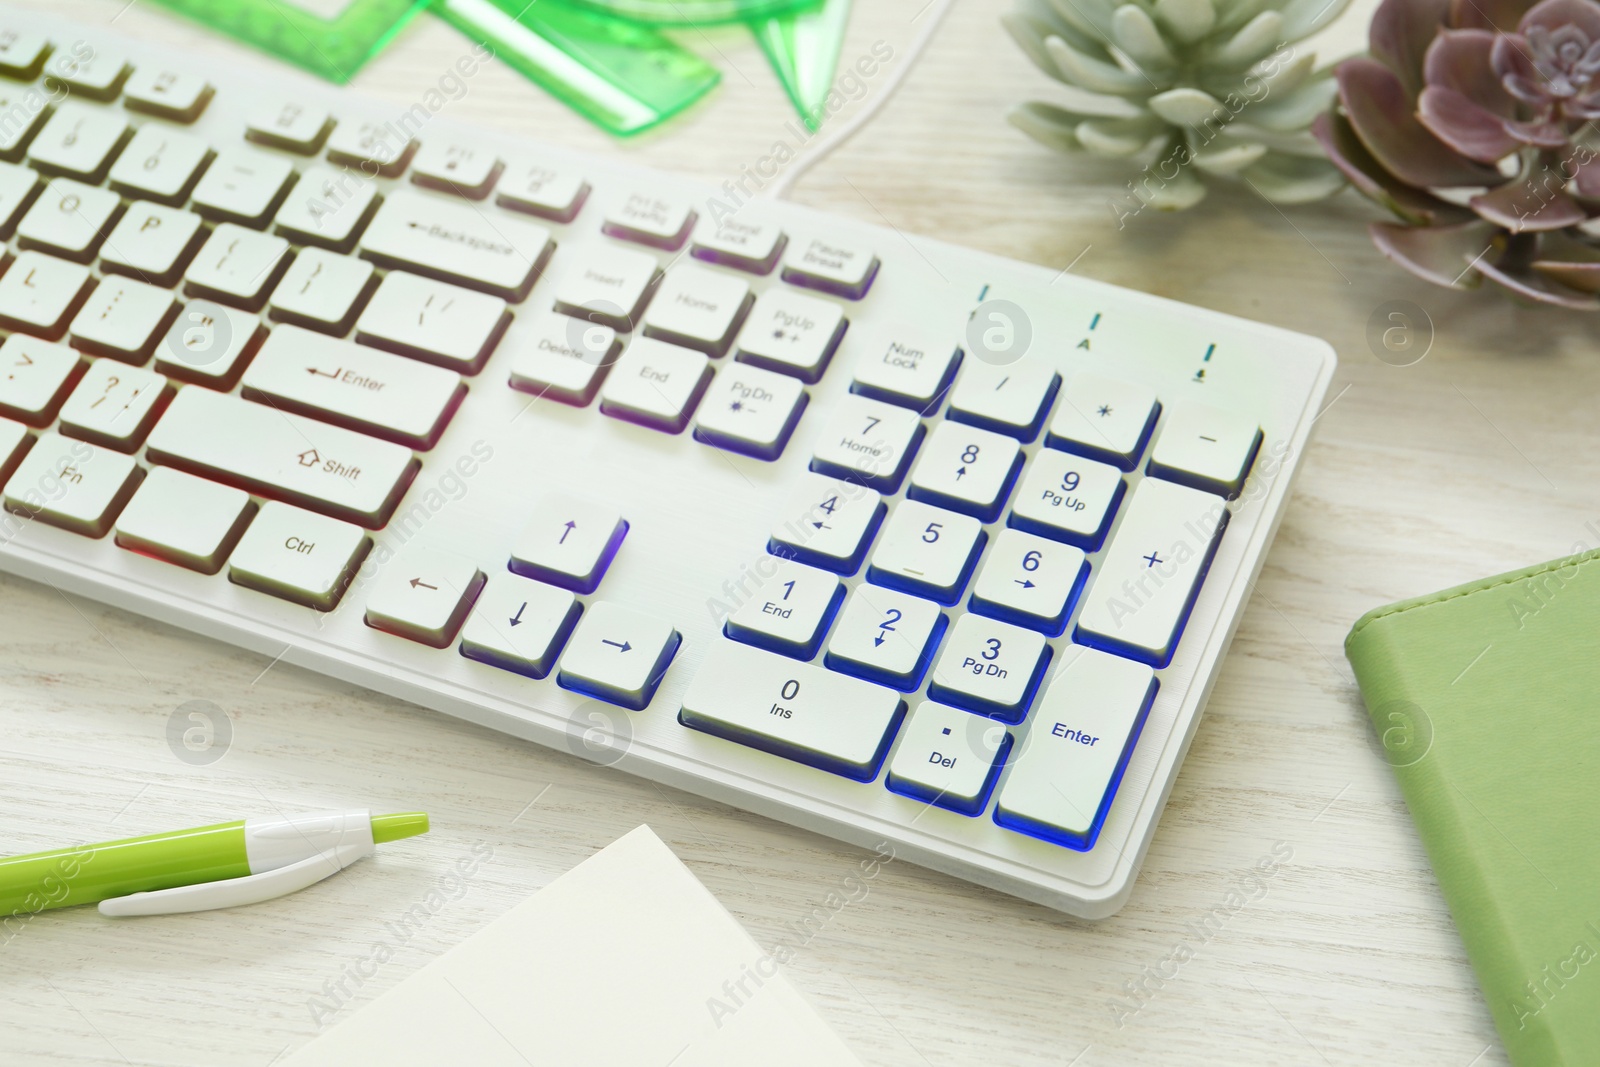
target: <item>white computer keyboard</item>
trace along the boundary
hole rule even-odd
[[[8,260],[0,281],[0,567],[545,744],[1087,917],[1109,915],[1125,899],[1286,499],[1336,357],[1311,338],[773,200],[734,204],[719,186],[459,125],[427,108],[377,104],[284,71],[239,71],[31,15],[0,11],[0,225]]]

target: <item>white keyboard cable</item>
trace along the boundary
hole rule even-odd
[[[760,196],[780,199],[787,198],[794,185],[810,170],[868,125],[896,93],[910,72],[916,65],[953,4],[955,0],[931,0],[926,20],[908,48],[904,61],[893,70],[878,96],[855,112],[842,124],[833,129],[809,151],[797,158],[791,166],[760,190]]]

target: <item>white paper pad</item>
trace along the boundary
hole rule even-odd
[[[593,1065],[612,1067],[744,1067],[859,1066],[860,1062],[834,1035],[756,943],[647,826],[639,826],[284,1061],[283,1067],[348,1067],[353,1064],[498,1067]]]

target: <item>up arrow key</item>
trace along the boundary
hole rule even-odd
[[[594,501],[562,493],[551,493],[535,503],[532,520],[513,543],[509,567],[515,573],[579,593],[593,593],[625,538],[628,525],[616,510]]]

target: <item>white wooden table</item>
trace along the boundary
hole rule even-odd
[[[1354,196],[1285,215],[1247,192],[1222,192],[1185,217],[1144,212],[1119,229],[1107,201],[1125,191],[1118,169],[1050,156],[1001,121],[1007,105],[1048,91],[997,25],[998,4],[962,0],[901,93],[869,130],[801,183],[796,197],[832,210],[1325,336],[1343,360],[1301,480],[1132,897],[1120,915],[1092,925],[904,864],[892,864],[795,957],[789,972],[867,1062],[882,1065],[1272,1063],[1489,1065],[1505,1060],[1416,835],[1366,720],[1340,644],[1352,621],[1371,606],[1600,543],[1600,463],[1590,445],[1600,378],[1592,319],[1442,292],[1397,272],[1367,242],[1368,205]],[[42,915],[0,946],[0,1062],[267,1066],[636,824],[648,821],[761,942],[771,944],[856,868],[858,850],[420,710],[24,581],[0,580],[0,854],[179,827],[202,816],[359,804],[430,810],[437,830],[280,904],[171,920],[107,923],[89,909]],[[624,145],[607,139],[503,67],[478,74],[452,116],[722,180],[770,152],[792,114],[755,46],[740,32],[686,38],[727,73],[714,99],[660,132]],[[420,72],[443,71],[464,47],[452,30],[427,16],[358,77],[361,90],[408,105]],[[482,841],[493,858],[368,980],[345,979],[402,912],[428,895],[449,863]],[[165,737],[170,715],[187,700],[211,700],[229,713],[234,738],[224,759],[200,768],[175,760]],[[1374,309],[1397,298],[1421,305],[1437,328],[1427,358],[1403,368],[1378,360],[1366,341]],[[141,0],[115,18],[121,32],[269,64]],[[846,57],[886,40],[902,54],[923,0],[859,0]],[[109,22],[125,0],[31,0],[88,23]],[[1347,14],[1332,36],[1347,47],[1363,35],[1370,3]],[[1249,874],[1274,849],[1285,862],[1266,880]]]

